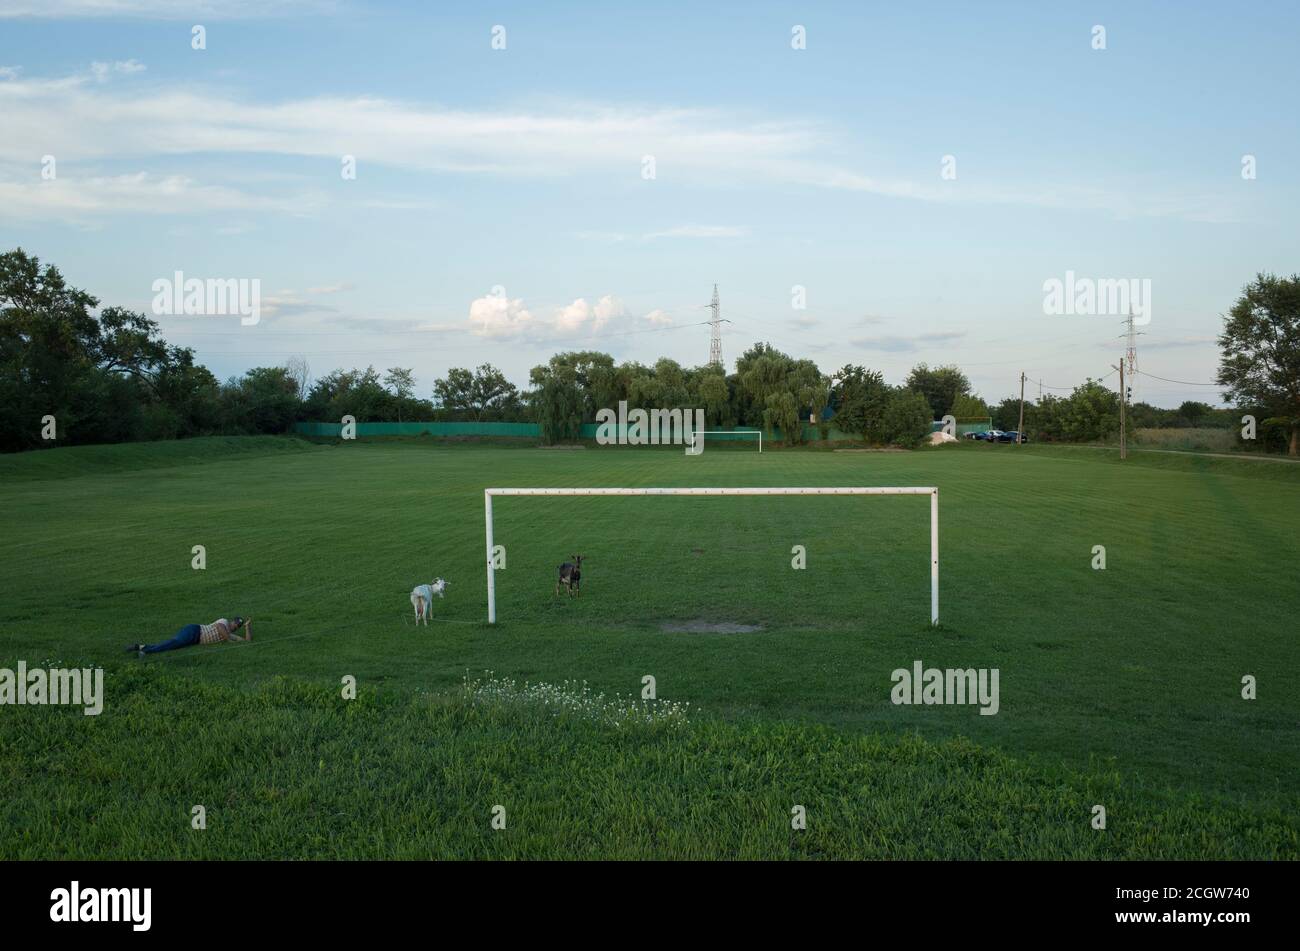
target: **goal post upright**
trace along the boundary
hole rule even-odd
[[[934,487],[930,497],[931,525],[930,539],[931,561],[931,625],[938,625],[939,607],[938,595],[939,577],[938,538],[938,488]]]
[[[758,453],[762,454],[762,439],[763,435],[762,430],[722,430],[716,431],[699,430],[691,432],[692,442],[692,446],[694,443],[694,438],[698,435],[726,435],[728,436],[737,434],[744,435],[748,435],[753,434],[758,436]]]
[[[562,488],[484,488],[488,624],[496,623],[493,515],[493,496],[678,496],[865,495],[928,495],[930,499],[930,547],[931,625],[937,625],[939,620],[938,596],[939,574],[938,543],[938,486],[906,487],[666,487],[624,488],[606,487]]]
[[[485,503],[486,541],[486,562],[488,605],[488,622],[493,625],[496,620],[495,591],[494,548],[493,525],[493,511],[492,498],[494,490],[485,488],[484,499]]]

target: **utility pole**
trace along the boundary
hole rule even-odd
[[[1126,402],[1125,377],[1125,359],[1121,358],[1119,366],[1114,368],[1119,371],[1120,377],[1119,395],[1120,399],[1120,456],[1121,460],[1127,459],[1126,437],[1126,419],[1125,406]]]
[[[1021,444],[1023,431],[1024,409],[1024,396],[1025,374],[1022,370],[1020,377],[1020,403],[1019,420],[1017,430],[1017,437],[1016,441],[1017,445]]]

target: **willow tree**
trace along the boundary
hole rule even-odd
[[[710,368],[700,373],[698,377],[697,393],[711,425],[722,425],[728,408],[729,390],[725,376],[720,369]]]
[[[529,377],[534,389],[529,395],[541,433],[543,443],[550,445],[567,441],[576,441],[580,436],[583,419],[584,395],[574,365],[553,358],[548,365],[533,367]]]

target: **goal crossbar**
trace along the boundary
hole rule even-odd
[[[484,493],[485,509],[488,622],[494,625],[496,618],[493,523],[493,497],[498,496],[763,496],[786,495],[930,495],[930,546],[931,624],[938,624],[938,595],[939,573],[938,548],[938,487],[926,487],[649,487],[627,488],[603,487],[527,488],[485,488]]]

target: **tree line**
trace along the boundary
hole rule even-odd
[[[157,324],[141,313],[100,304],[91,294],[70,286],[56,267],[42,264],[20,248],[0,255],[0,449],[11,451],[45,446],[42,421],[53,417],[60,444],[182,438],[196,435],[285,433],[299,420],[418,421],[536,422],[546,443],[575,440],[600,409],[618,407],[704,409],[709,428],[761,428],[792,445],[804,442],[806,430],[825,441],[833,430],[869,444],[915,446],[946,414],[1012,431],[1020,424],[1020,395],[986,404],[957,366],[916,365],[899,385],[889,385],[879,371],[850,363],[827,375],[812,360],[789,355],[766,343],[755,343],[740,356],[732,373],[717,365],[686,367],[665,357],[650,365],[594,351],[562,352],[532,370],[522,392],[491,364],[447,370],[426,398],[417,395],[413,368],[335,369],[314,380],[305,359],[253,369],[222,382],[195,360],[193,351],[163,341]],[[1300,279],[1259,275],[1225,318],[1218,382],[1238,408],[1218,409],[1190,400],[1174,410],[1136,402],[1126,408],[1131,427],[1237,426],[1243,411],[1257,415],[1262,441],[1296,455],[1300,420]],[[1101,382],[1089,379],[1066,395],[1024,401],[1024,428],[1030,438],[1070,441],[1105,440],[1118,429],[1119,395]]]

